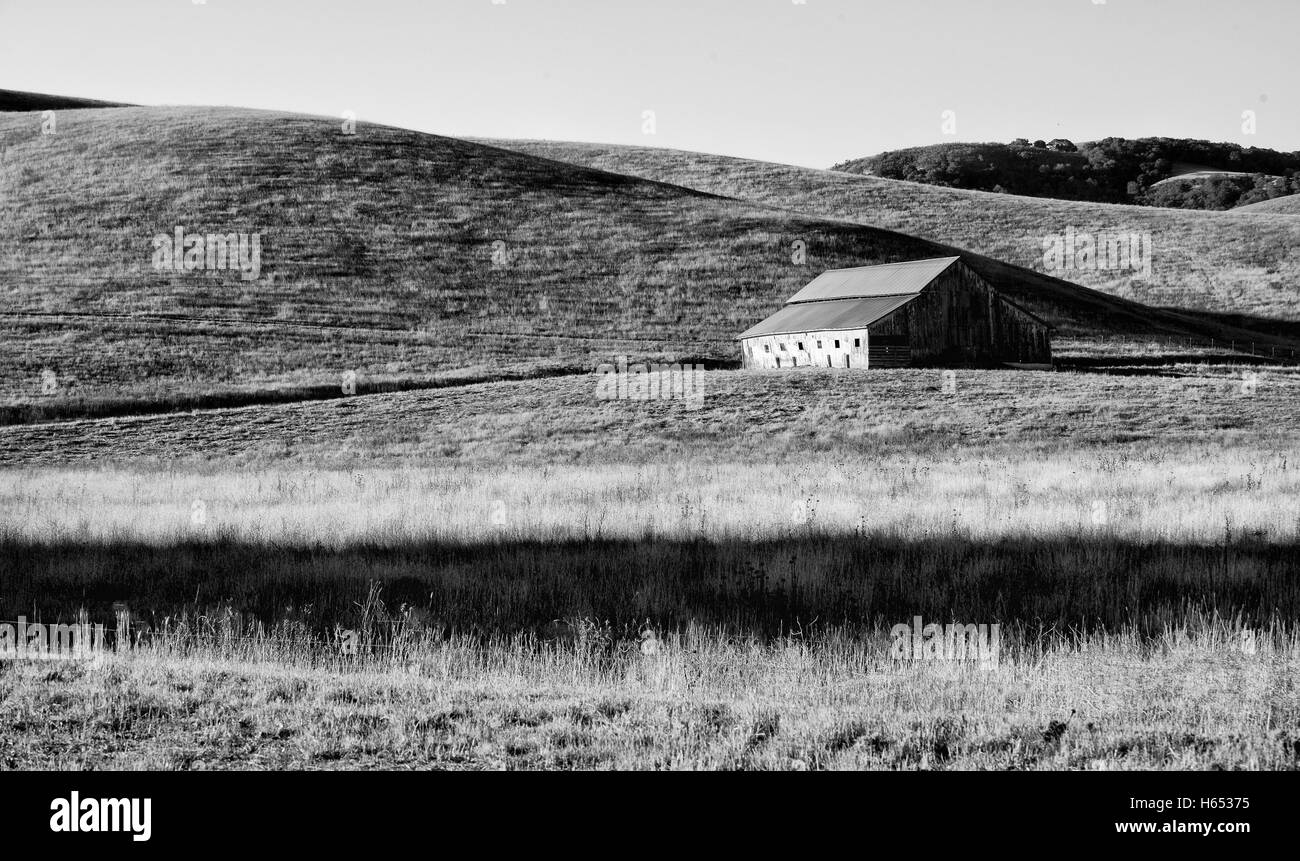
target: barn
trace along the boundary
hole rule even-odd
[[[814,366],[866,369],[913,366],[950,367],[1051,366],[1050,325],[1006,298],[955,255],[950,257],[826,271],[790,298],[779,311],[738,336],[745,368],[787,368]]]

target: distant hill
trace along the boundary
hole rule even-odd
[[[119,103],[54,95],[0,89],[0,112],[18,112],[63,109],[78,109],[121,107],[128,106],[124,103]]]
[[[1300,214],[1300,195],[1290,195],[1239,207],[1233,212],[1265,214]]]
[[[1152,187],[1183,181],[1199,181],[1212,178],[1245,178],[1262,175],[1239,171],[1220,170],[1198,165],[1193,165],[1177,162],[1174,166],[1174,173],[1170,176],[1152,183]],[[1267,179],[1277,179],[1280,177],[1270,176]]]
[[[1229,209],[1236,210],[1272,199],[1295,197],[1300,185],[1300,175],[1293,174],[1279,177],[1223,171],[1198,170],[1174,176],[1156,183],[1141,196],[1141,204],[1160,207],[1222,211]]]
[[[1023,139],[1010,143],[949,143],[898,150],[839,163],[831,169],[947,187],[1067,200],[1220,210],[1300,191],[1300,154],[1199,140],[1166,138],[1108,139],[1077,144],[1061,139],[1031,142]]]
[[[808,215],[462,140],[361,123],[350,136],[336,119],[217,108],[118,108],[64,111],[56,135],[43,135],[21,116],[0,117],[0,362],[10,370],[0,381],[9,420],[167,408],[338,393],[342,373],[355,372],[358,392],[379,385],[401,388],[432,375],[489,376],[498,372],[590,367],[619,355],[735,361],[734,335],[766,316],[822,269],[959,253],[1069,339],[1255,337],[1249,329],[1200,316],[1160,311],[933,242],[822,215]],[[242,280],[238,271],[155,269],[156,256],[178,228],[190,235],[258,233],[261,263],[255,280]],[[806,248],[807,263],[795,262],[796,242]],[[801,204],[783,193],[767,196],[786,205]],[[866,182],[848,175],[824,173],[842,182]]]
[[[494,141],[521,151],[781,207],[810,216],[842,219],[896,230],[1046,273],[1043,243],[1072,229],[1096,235],[1136,231],[1151,234],[1153,266],[1150,278],[1125,270],[1059,270],[1055,273],[1073,282],[1149,305],[1248,318],[1300,322],[1300,219],[1270,214],[1201,212],[1018,197],[661,148],[558,142]]]

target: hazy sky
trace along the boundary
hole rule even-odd
[[[819,167],[888,149],[941,141],[1166,136],[1203,138],[1300,151],[1299,0],[805,0],[205,0],[0,0],[0,87],[153,104],[227,104],[337,115],[347,109],[368,120],[445,134],[635,143],[730,154]],[[1257,135],[1242,133],[1242,112],[1256,112]],[[643,133],[643,111],[655,111],[655,135]],[[944,134],[943,112],[955,112],[956,135]]]

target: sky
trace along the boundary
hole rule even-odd
[[[951,141],[1162,136],[1202,138],[1291,151],[1300,150],[1300,54],[1294,42],[1300,19],[1300,0],[620,0],[25,0],[0,0],[0,88],[149,104],[232,105],[342,116],[448,135],[590,141],[668,147],[818,167],[891,149]],[[1244,129],[1246,111],[1253,112],[1254,134]]]

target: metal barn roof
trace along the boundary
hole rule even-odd
[[[799,291],[776,313],[739,335],[738,339],[770,335],[863,328],[881,319],[919,296],[922,290],[960,257],[949,257],[825,271]]]
[[[960,257],[949,257],[826,271],[788,299],[787,304],[827,300],[890,296],[918,293]]]
[[[918,297],[919,291],[898,295],[830,300],[788,304],[774,314],[737,337],[741,339],[759,336],[862,328],[880,319]]]

